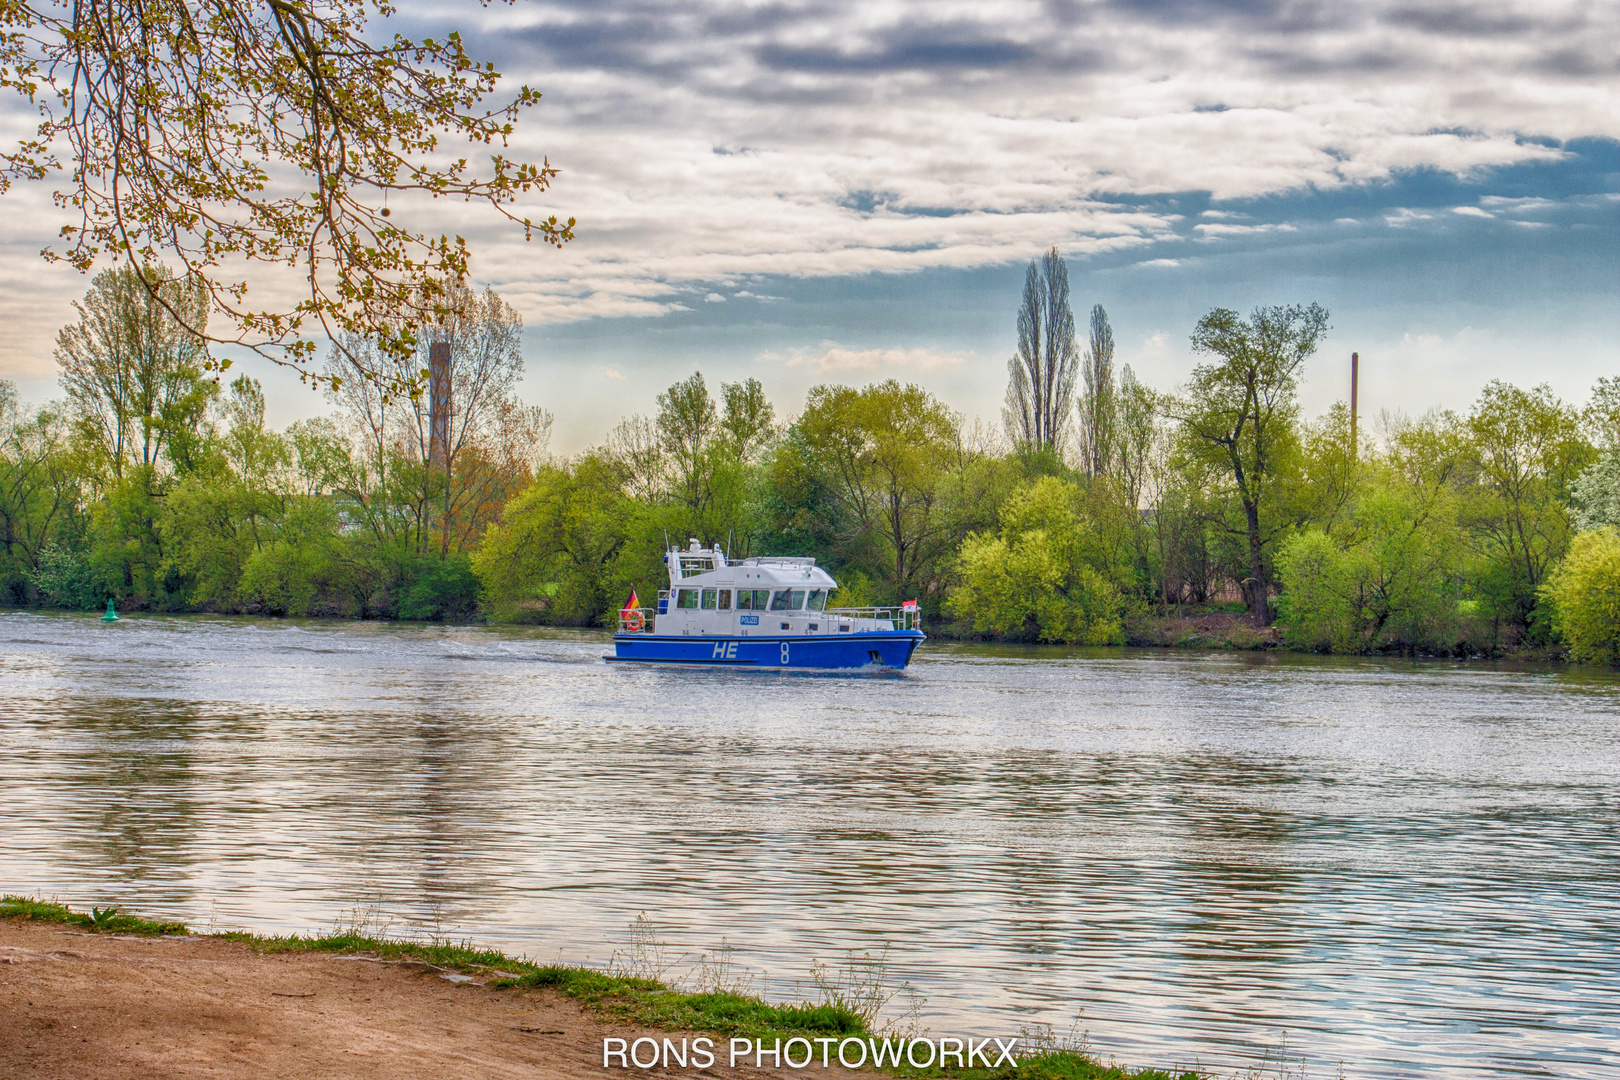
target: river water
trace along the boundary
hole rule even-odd
[[[186,617],[135,617],[104,627],[91,616],[0,613],[0,888],[216,926],[281,932],[329,928],[346,912],[570,963],[635,958],[628,924],[643,912],[677,978],[724,943],[755,990],[780,999],[809,994],[810,964],[887,951],[888,981],[934,1034],[1011,1034],[1034,1024],[1087,1034],[1094,1052],[1131,1064],[1237,1066],[1268,1054],[1317,1076],[1446,1076],[1620,1076],[1620,679],[1601,671],[1276,656],[926,645],[905,674],[824,675],[608,666],[604,634]]]

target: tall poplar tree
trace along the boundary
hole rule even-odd
[[[1078,408],[1079,424],[1079,446],[1082,468],[1087,476],[1094,478],[1105,475],[1110,470],[1115,450],[1117,419],[1117,391],[1113,374],[1114,338],[1105,309],[1098,303],[1091,311],[1089,340],[1082,367],[1083,388]]]
[[[1039,260],[1032,260],[1027,269],[1022,301],[1017,319],[1018,347],[1008,363],[1009,379],[1003,420],[1009,437],[1023,453],[1060,453],[1066,439],[1078,366],[1078,357],[1066,262],[1055,247]]]

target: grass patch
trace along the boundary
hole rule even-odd
[[[1003,1069],[1000,1075],[1006,1077],[1016,1077],[1020,1080],[1203,1080],[1200,1074],[1190,1071],[1175,1073],[1154,1070],[1130,1071],[1113,1064],[1104,1065],[1085,1053],[1075,1050],[1057,1050],[1030,1057],[1020,1062],[1017,1070]]]
[[[603,1020],[652,1028],[767,1041],[795,1038],[901,1038],[892,1032],[874,1031],[876,984],[861,985],[853,959],[848,971],[855,981],[833,982],[826,967],[811,973],[827,1002],[777,1005],[727,987],[723,971],[714,979],[720,986],[691,993],[650,977],[563,965],[541,965],[467,942],[405,940],[367,929],[363,920],[327,934],[266,936],[237,931],[200,935],[242,944],[260,953],[363,955],[391,961],[416,961],[443,970],[484,977],[483,986],[491,990],[550,989],[577,1002]],[[1016,1067],[956,1069],[885,1066],[877,1071],[904,1078],[952,1077],[956,1080],[1205,1080],[1197,1072],[1132,1071],[1096,1060],[1083,1045],[1057,1045],[1047,1040],[1048,1049],[1021,1059]],[[141,919],[110,908],[77,913],[65,905],[17,896],[0,896],[0,918],[64,925],[91,931],[155,936],[190,932],[183,923]]]
[[[864,1036],[870,1033],[864,1019],[848,1007],[826,1004],[775,1005],[754,997],[728,992],[691,993],[667,986],[655,980],[609,974],[592,969],[563,966],[545,966],[516,978],[497,979],[487,984],[495,988],[552,988],[610,1020],[672,1030],[693,1030],[728,1037],[771,1038]]]
[[[0,917],[72,926],[95,932],[117,933],[150,936],[187,933],[187,928],[183,923],[153,921],[121,913],[117,907],[93,908],[89,913],[75,912],[64,905],[17,896],[0,896]]]
[[[213,935],[221,939],[241,942],[262,953],[324,953],[374,956],[380,959],[398,961],[416,961],[447,970],[469,974],[487,974],[494,971],[519,974],[535,970],[535,965],[467,942],[455,943],[439,940],[421,942],[342,931],[324,935],[263,936],[234,931]]]

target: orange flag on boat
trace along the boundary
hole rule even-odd
[[[621,611],[621,616],[628,616],[629,613],[639,607],[639,602],[636,592],[633,588],[629,598]]]

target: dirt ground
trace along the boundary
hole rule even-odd
[[[260,955],[243,945],[204,938],[134,938],[77,932],[64,928],[0,919],[0,1079],[132,1080],[183,1078],[363,1078],[367,1080],[462,1077],[503,1078],[658,1077],[664,1069],[602,1069],[603,1037],[672,1036],[599,1022],[551,991],[491,991],[473,983],[453,983],[428,966],[314,955]],[[725,1040],[716,1038],[716,1068],[672,1071],[731,1079],[745,1073],[751,1080],[787,1075],[787,1070],[725,1068]],[[809,1074],[853,1077],[852,1073],[815,1068]]]

